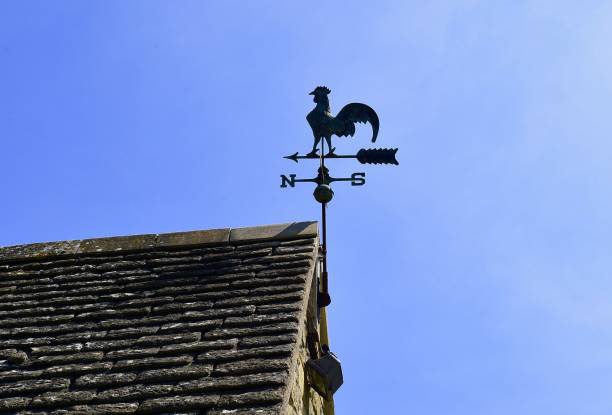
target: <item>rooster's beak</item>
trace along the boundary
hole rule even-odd
[[[313,91],[308,94],[310,95],[315,95],[315,91]]]

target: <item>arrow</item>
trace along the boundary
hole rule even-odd
[[[289,156],[286,156],[283,158],[295,161],[297,163],[299,159],[315,159],[319,160],[321,156],[315,155],[301,155],[297,152]],[[344,155],[328,154],[324,156],[325,159],[340,158],[356,158],[356,156],[348,155]]]
[[[387,164],[400,165],[396,158],[397,148],[391,149],[381,148],[379,149],[360,149],[356,155],[344,155],[328,154],[323,156],[324,159],[355,158],[362,164]],[[291,160],[297,163],[299,159],[320,159],[320,156],[314,155],[301,155],[297,152],[283,158]]]

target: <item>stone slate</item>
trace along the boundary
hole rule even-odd
[[[310,286],[317,251],[316,224],[309,222],[235,230],[218,230],[25,245],[0,249],[0,413],[64,415],[184,414],[282,414],[288,385],[289,374],[306,303],[304,296]]]

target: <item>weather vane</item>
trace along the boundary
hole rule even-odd
[[[340,137],[354,136],[355,130],[355,123],[370,123],[373,131],[372,142],[376,141],[379,129],[379,120],[375,111],[367,105],[360,103],[351,103],[343,107],[339,113],[334,117],[331,112],[328,95],[332,92],[326,86],[318,86],[309,94],[314,96],[315,107],[306,117],[314,136],[314,141],[311,152],[301,155],[297,152],[284,158],[297,162],[304,159],[310,159],[319,160],[318,175],[313,178],[296,178],[296,174],[281,175],[281,188],[294,187],[296,183],[310,182],[318,184],[314,192],[314,197],[322,206],[322,240],[321,249],[322,268],[321,289],[319,293],[319,307],[326,307],[331,301],[328,291],[327,258],[326,205],[332,200],[334,193],[330,186],[331,183],[343,181],[350,182],[352,186],[361,186],[365,184],[365,172],[353,172],[350,177],[337,178],[331,176],[324,162],[334,159],[356,159],[362,164],[389,164],[398,165],[396,158],[397,148],[381,148],[361,149],[354,155],[337,155],[331,141],[333,135]],[[329,151],[325,154],[325,143]],[[320,153],[318,147],[320,143]]]

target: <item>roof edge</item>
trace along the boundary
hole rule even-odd
[[[33,260],[76,255],[143,251],[164,248],[172,248],[246,243],[256,241],[298,239],[318,236],[318,223],[314,221],[308,221],[250,227],[213,229],[157,234],[149,234],[62,241],[28,244],[0,247],[0,263],[16,261]]]

